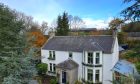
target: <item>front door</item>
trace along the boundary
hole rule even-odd
[[[66,72],[64,71],[62,71],[62,83],[66,83]]]

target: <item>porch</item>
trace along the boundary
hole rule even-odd
[[[57,65],[56,66],[56,71],[58,80],[60,84],[67,84],[65,83],[74,84],[78,79],[78,69],[79,65],[74,61],[72,59],[68,59],[68,60],[62,62]]]

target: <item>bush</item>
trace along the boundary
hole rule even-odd
[[[137,70],[140,75],[140,62],[139,62],[135,64]]]
[[[56,78],[55,79],[51,79],[50,82],[50,84],[58,84],[58,82]]]
[[[48,69],[48,65],[45,63],[41,63],[37,65],[38,74],[41,75],[46,74],[46,73]]]
[[[75,83],[76,84],[81,84],[83,83],[77,80]]]

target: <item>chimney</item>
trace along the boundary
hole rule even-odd
[[[112,32],[112,35],[115,39],[117,36],[117,28],[114,28]]]

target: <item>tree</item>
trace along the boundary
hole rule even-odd
[[[69,29],[68,18],[68,14],[64,12],[62,16],[59,15],[57,19],[57,26],[56,31],[56,35],[60,36],[64,36],[68,35]]]
[[[110,30],[109,28],[109,34],[112,34],[113,30],[116,30],[121,27],[121,25],[125,22],[119,18],[114,18],[114,19],[110,21],[109,26]]]
[[[133,4],[125,9],[121,12],[121,15],[125,17],[126,20],[129,20],[140,21],[140,0],[124,0],[124,4],[125,3],[133,2]]]
[[[25,30],[25,23],[19,18],[18,17],[16,11],[14,11],[9,8],[3,4],[0,3],[0,39],[1,37],[0,44],[0,84],[27,84],[29,81],[33,76],[36,72],[36,71],[33,61],[32,63],[33,58],[34,50],[35,49],[27,47],[29,46],[29,45],[26,39],[26,33],[20,33]]]
[[[114,19],[110,21],[109,25],[110,29],[117,29],[123,22],[124,24],[123,20],[122,20],[119,18],[114,18]]]
[[[122,28],[122,30],[125,32],[140,32],[140,21],[134,21],[136,22],[132,22],[125,24]]]
[[[48,38],[43,35],[42,32],[38,31],[33,31],[35,32],[29,32],[29,37],[32,42],[32,44],[34,47],[41,48],[44,44]],[[34,40],[31,39],[34,38]]]
[[[68,17],[69,21],[69,26],[72,30],[72,27],[74,29],[78,29],[84,27],[85,25],[84,21],[80,18],[81,17],[69,15]]]
[[[40,29],[42,33],[42,34],[46,34],[45,33],[48,29],[48,23],[43,21],[41,25]]]

